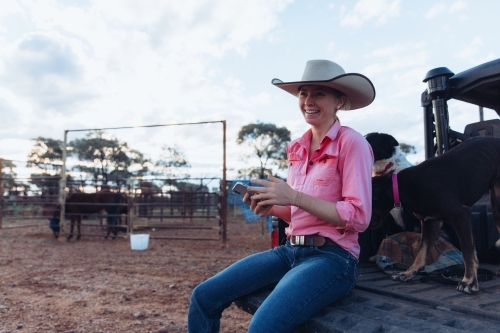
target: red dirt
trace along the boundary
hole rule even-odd
[[[197,284],[241,258],[258,251],[269,249],[270,237],[266,230],[263,235],[261,223],[247,225],[244,221],[228,222],[228,234],[227,248],[221,248],[221,241],[211,241],[151,239],[147,251],[131,251],[129,239],[105,240],[101,237],[84,236],[79,240],[66,241],[64,237],[54,239],[48,227],[41,227],[5,230],[0,230],[0,333],[15,332],[186,332],[186,317],[191,291]],[[221,332],[245,332],[251,317],[233,304],[223,315]],[[152,237],[159,235],[197,237],[197,231],[164,231],[149,231]],[[211,230],[212,236],[218,230]]]

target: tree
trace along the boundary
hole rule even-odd
[[[400,150],[406,155],[411,154],[415,154],[416,152],[415,146],[404,143],[400,143],[399,146],[400,146]]]
[[[16,166],[11,160],[2,159],[2,166],[0,172],[0,177],[3,178],[3,187],[5,192],[11,193],[13,188],[17,186],[15,179],[17,175],[14,170]],[[4,196],[4,193],[0,193],[0,195]]]
[[[35,167],[42,170],[44,174],[49,174],[53,175],[60,172],[63,164],[62,159],[62,150],[63,142],[60,140],[51,139],[51,138],[38,137],[31,140],[35,142],[34,146],[28,156],[27,168]]]
[[[186,171],[181,168],[190,168],[191,166],[184,155],[177,146],[171,147],[165,144],[162,148],[162,153],[159,160],[155,164],[156,170],[155,174],[160,175],[167,177],[178,177],[180,173],[182,175],[187,176]],[[174,169],[177,171],[174,174]]]
[[[13,162],[13,161],[5,159],[2,159],[2,161],[1,176],[4,178],[12,178],[16,177],[17,174],[15,173],[14,169],[16,166]]]
[[[127,142],[120,142],[116,137],[106,138],[106,134],[103,130],[98,130],[93,132],[88,133],[86,137],[82,139],[76,139],[69,143],[71,150],[68,152],[73,156],[77,157],[82,163],[77,165],[72,169],[88,174],[96,183],[101,181],[104,186],[112,181],[119,185],[124,182],[133,174],[130,170],[132,166],[137,166],[141,171],[145,161],[143,154],[136,150],[129,148]]]
[[[28,155],[27,167],[32,168],[36,168],[41,171],[30,174],[30,182],[41,190],[42,195],[47,195],[51,196],[58,195],[59,189],[60,173],[62,169],[62,151],[63,141],[42,137],[38,137],[31,140],[35,142],[33,147]]]
[[[236,141],[238,145],[246,144],[252,148],[254,154],[258,157],[260,165],[239,170],[238,174],[242,176],[246,175],[250,177],[256,176],[263,179],[267,171],[273,173],[269,165],[275,166],[280,170],[284,170],[287,166],[286,146],[290,141],[290,131],[285,127],[278,127],[274,124],[257,122],[259,123],[245,125],[240,130]],[[251,155],[245,157],[246,160],[250,160]]]

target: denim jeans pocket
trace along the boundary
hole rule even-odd
[[[332,264],[335,265],[337,270],[343,274],[347,274],[352,265],[351,261],[349,257],[350,254],[342,248],[334,246],[327,246],[323,247],[318,247],[314,248],[318,254],[329,258]]]

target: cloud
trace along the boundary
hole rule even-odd
[[[21,13],[22,11],[21,5],[17,2],[13,1],[6,1],[2,3],[2,9],[0,12],[0,18],[7,17],[12,14]]]
[[[0,137],[8,137],[12,136],[15,128],[17,126],[21,123],[22,120],[20,114],[16,113],[15,107],[9,103],[9,101],[5,99],[0,96],[0,119],[2,119],[2,123],[0,129],[0,133],[1,133]]]
[[[446,6],[440,2],[429,9],[425,15],[426,19],[430,19],[434,18],[446,10]]]
[[[470,41],[463,41],[463,45],[459,49],[460,51],[454,57],[461,60],[465,60],[467,64],[474,66],[498,59],[498,54],[490,51],[485,53],[486,48],[485,43],[481,37],[477,36]]]
[[[173,113],[175,117],[184,118],[187,113],[181,114],[179,110],[189,111],[200,110],[200,106],[216,108],[223,104],[246,104],[239,86],[224,83],[225,78],[221,78],[216,64],[229,52],[234,52],[244,58],[250,41],[263,38],[268,32],[280,24],[276,14],[285,8],[289,0],[265,0],[246,2],[200,0],[167,3],[163,1],[120,2],[119,6],[109,1],[96,1],[81,7],[60,5],[55,2],[28,2],[23,13],[39,31],[27,34],[10,47],[11,51],[0,59],[4,71],[0,75],[0,80],[15,93],[31,100],[39,111],[72,109],[65,121],[72,119],[82,127],[98,120],[104,122],[114,117],[102,111],[121,110],[127,121],[141,121],[151,110],[164,109],[168,104],[168,111],[155,116],[160,119]]]
[[[457,55],[458,58],[470,60],[474,59],[476,55],[480,52],[483,45],[483,42],[481,37],[475,37],[471,42],[467,43],[467,45],[461,48]]]
[[[231,0],[141,1],[64,1],[38,1],[25,0],[0,15],[0,113],[15,114],[9,118],[16,125],[12,131],[1,131],[7,137],[25,137],[28,147],[32,145],[28,138],[40,136],[62,139],[64,129],[101,128],[136,125],[169,124],[226,119],[231,126],[228,130],[228,151],[236,151],[234,137],[241,125],[254,121],[255,113],[247,112],[253,108],[261,109],[273,101],[269,93],[257,91],[253,94],[245,93],[245,83],[230,72],[225,65],[226,57],[246,58],[252,41],[266,40],[269,44],[268,35],[281,24],[277,16],[292,0],[258,0],[246,2],[236,2]],[[126,131],[114,133],[121,139],[145,153],[155,154],[154,143],[185,142],[189,147],[189,155],[200,146],[202,151],[195,157],[208,161],[212,147],[221,143],[212,141],[211,130],[200,130],[190,126],[172,138],[168,129],[154,136],[149,129],[142,135],[130,134]],[[23,18],[23,29],[14,28],[12,14]],[[71,132],[71,139],[84,132]]]
[[[364,56],[371,60],[369,65],[364,68],[362,72],[369,77],[377,81],[376,87],[382,91],[386,90],[390,92],[391,98],[416,95],[418,96],[424,88],[422,88],[422,75],[428,70],[427,62],[430,57],[429,53],[426,49],[426,44],[419,42],[409,42],[391,45],[387,47],[375,49]]]
[[[424,77],[423,74],[428,70],[428,66],[421,66],[423,65],[410,68],[404,71],[395,72],[392,78],[392,82],[395,87],[392,97],[415,97],[420,95],[426,88],[425,84],[423,82]]]
[[[27,157],[32,147],[33,142],[20,137],[12,137],[12,136],[8,138],[0,138],[0,145],[2,148],[0,155],[2,158],[14,160],[17,168],[15,171],[20,177],[19,168],[23,168],[24,168]]]
[[[425,14],[425,18],[429,19],[433,19],[437,17],[441,14],[444,13],[456,15],[456,13],[466,8],[467,6],[466,2],[464,1],[457,1],[448,6],[446,6],[446,5],[442,3],[438,3],[431,7]],[[463,15],[459,17],[462,20],[467,19]]]
[[[75,43],[57,33],[34,33],[26,35],[11,47],[9,52],[5,54],[2,63],[3,71],[0,75],[0,82],[14,93],[30,100],[35,104],[35,109],[42,112],[44,111],[65,108],[91,98],[93,94],[82,86],[83,69],[77,54],[73,49]]]
[[[175,2],[155,1],[133,2],[118,6],[112,2],[106,1],[96,2],[91,11],[99,13],[105,18],[105,25],[107,29],[122,31],[134,31],[141,32],[148,36],[152,46],[170,54],[182,54],[186,55],[207,54],[219,58],[229,51],[234,51],[241,55],[245,55],[248,47],[247,43],[256,38],[262,38],[265,34],[278,25],[277,13],[283,10],[291,0],[262,0],[242,2],[238,2],[227,0],[220,1],[200,0],[198,1],[179,1]]]
[[[359,28],[367,22],[373,20],[374,20],[376,25],[381,25],[386,23],[389,18],[399,16],[400,12],[400,8],[401,0],[359,0],[352,11],[347,11],[340,21],[340,26],[350,26]]]
[[[327,50],[330,52],[333,52],[336,48],[337,47],[335,42],[334,41],[330,42],[327,46]]]
[[[14,57],[12,64],[16,71],[31,76],[35,81],[44,76],[53,75],[72,79],[78,76],[79,72],[76,62],[76,57],[68,47],[47,36],[36,34],[27,37],[26,39],[22,40],[18,47],[18,52]]]
[[[467,3],[464,1],[456,1],[458,2],[454,2],[450,7],[450,12],[452,13],[456,13],[456,12],[466,8],[467,7]]]
[[[393,73],[398,70],[411,68],[420,67],[425,64],[429,57],[426,51],[421,50],[410,53],[401,53],[396,55],[384,57],[366,67],[363,71],[367,75],[373,76],[374,75],[391,72]]]

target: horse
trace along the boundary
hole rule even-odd
[[[108,191],[100,191],[95,193],[73,193],[65,200],[65,213],[71,218],[70,232],[67,238],[68,242],[73,237],[74,227],[76,223],[78,233],[75,239],[79,240],[81,236],[81,222],[83,215],[95,214],[105,209],[107,216],[107,233],[105,237],[106,240],[112,231],[113,235],[112,239],[115,239],[120,228],[121,220],[120,214],[127,214],[128,210],[128,199],[125,194]],[[54,216],[50,219],[52,227],[59,224],[60,206],[54,211]],[[55,238],[59,237],[57,232],[53,229]]]

